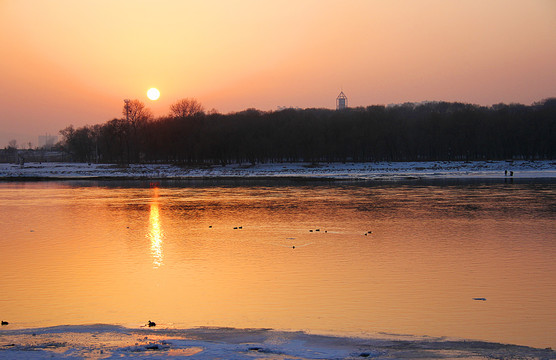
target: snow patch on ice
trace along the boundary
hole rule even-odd
[[[0,358],[21,358],[38,359],[55,358],[74,359],[91,358],[95,359],[114,358],[153,358],[230,359],[244,360],[249,359],[361,359],[365,358],[386,359],[437,358],[441,359],[456,358],[460,359],[503,358],[556,359],[556,353],[549,349],[537,349],[521,346],[475,341],[379,334],[375,337],[347,337],[258,329],[210,328],[178,329],[163,329],[129,328],[111,325],[90,325],[86,326],[60,326],[48,328],[0,331]]]

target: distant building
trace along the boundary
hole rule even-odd
[[[343,110],[347,108],[348,104],[348,100],[346,95],[341,91],[336,100],[336,110]]]
[[[58,136],[54,135],[50,135],[46,134],[48,135],[42,135],[38,136],[38,147],[41,148],[50,149],[55,145],[58,140]]]

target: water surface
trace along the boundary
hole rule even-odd
[[[379,332],[461,337],[542,347],[556,347],[556,183],[433,183],[385,184],[345,183],[161,183],[158,188],[142,182],[112,183],[41,182],[43,183],[0,183],[0,249],[2,256],[0,271],[0,318],[10,321],[10,329],[67,324],[105,323],[138,326],[150,319],[165,327],[224,326],[243,328],[269,328],[370,335]]]

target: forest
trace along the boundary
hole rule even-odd
[[[556,97],[531,104],[499,104],[488,107],[454,102],[407,103],[393,106],[380,105],[339,110],[319,109],[286,109],[278,111],[262,111],[253,109],[227,114],[205,112],[198,100],[185,98],[173,104],[167,116],[155,118],[142,102],[133,99],[125,104],[121,116],[101,124],[76,128],[70,126],[60,131],[63,139],[58,146],[68,153],[72,161],[114,163],[150,163],[155,162],[196,165],[211,164],[287,162],[344,162],[405,161],[539,159],[554,159],[556,155]]]

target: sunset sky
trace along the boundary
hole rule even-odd
[[[15,138],[20,146],[32,142],[36,147],[38,135],[53,134],[71,124],[78,126],[98,124],[120,116],[124,98],[141,99],[158,117],[167,114],[171,103],[183,97],[196,97],[206,108],[225,113],[252,108],[275,111],[278,106],[335,108],[335,97],[342,89],[348,97],[350,107],[431,100],[458,101],[486,105],[515,102],[526,104],[556,95],[556,0],[333,0],[207,0],[203,1],[171,0],[164,1],[116,0],[77,1],[73,0],[0,0],[0,148]],[[161,98],[154,103],[145,94],[151,86],[160,89]]]

